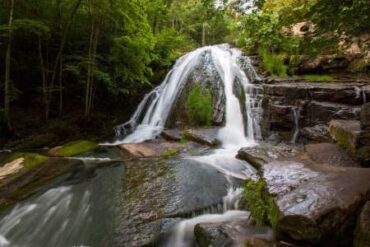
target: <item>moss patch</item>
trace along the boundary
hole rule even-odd
[[[204,89],[202,93],[202,88],[199,83],[194,86],[189,95],[187,101],[187,115],[188,123],[192,126],[211,126],[212,122],[213,109],[212,100],[212,96],[210,90],[205,90]]]
[[[309,75],[305,75],[302,77],[306,80],[313,81],[332,81],[333,79],[333,77],[329,75],[324,75],[313,74]]]
[[[94,142],[83,140],[78,140],[80,141],[76,141],[68,143],[55,151],[55,155],[60,156],[66,157],[71,156],[76,156],[76,155],[91,151],[92,151],[98,148],[98,144]]]
[[[173,157],[179,154],[179,150],[175,149],[173,149],[165,151],[162,155],[163,158],[168,158]]]
[[[275,231],[278,222],[280,218],[280,212],[278,208],[275,203],[274,198],[268,193],[266,186],[266,182],[261,179],[257,181],[249,180],[246,181],[243,194],[243,198],[246,202],[248,210],[250,211],[251,215],[255,220],[257,225],[270,224]]]
[[[37,167],[43,163],[48,160],[48,157],[39,154],[33,153],[13,153],[15,154],[12,154],[6,159],[5,163],[7,163],[19,158],[24,158],[24,160],[22,164],[26,169],[31,170]]]

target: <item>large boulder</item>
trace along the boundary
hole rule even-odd
[[[300,136],[304,138],[310,142],[326,142],[331,140],[329,136],[328,130],[328,126],[324,124],[319,124],[312,127],[305,127],[300,130]]]
[[[356,247],[363,247],[370,246],[370,201],[368,201],[363,208],[359,216],[357,221],[357,225],[355,233],[355,237],[353,246]]]
[[[332,120],[330,123],[329,128],[329,132],[332,138],[340,145],[347,149],[347,151],[354,155],[356,154],[356,151],[359,147],[359,139],[361,131],[360,126],[360,122],[355,120]]]
[[[204,145],[212,146],[216,146],[220,144],[220,142],[217,138],[218,136],[219,128],[204,128],[202,129],[189,129],[184,131],[184,137],[188,140]]]
[[[212,54],[208,51],[205,51],[202,56],[199,63],[191,73],[188,78],[183,87],[180,89],[179,94],[173,107],[166,124],[166,127],[170,128],[179,127],[184,127],[187,123],[187,110],[186,106],[188,97],[195,84],[200,84],[203,90],[210,90],[212,95],[213,111],[213,124],[218,125],[223,125],[225,118],[225,103],[226,97],[224,93],[222,79],[218,73],[217,69],[211,58]]]
[[[304,158],[281,161],[273,161],[263,166],[263,178],[266,183],[267,190],[274,198],[276,205],[280,212],[275,228],[280,237],[313,244],[317,244],[321,246],[348,246],[351,241],[351,234],[353,231],[358,209],[363,204],[366,199],[366,195],[370,193],[370,170],[359,168],[341,168],[313,163]]]
[[[187,218],[205,211],[222,205],[222,197],[226,195],[227,191],[225,185],[227,182],[225,177],[219,172],[211,166],[187,159],[144,159],[131,162],[126,162],[125,166],[119,210],[116,221],[114,246],[151,246],[155,243],[159,243],[175,226],[182,218]]]

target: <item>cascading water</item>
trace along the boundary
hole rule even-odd
[[[294,122],[294,129],[291,141],[292,144],[296,143],[299,133],[299,108],[297,107],[292,107],[292,110]]]
[[[126,137],[110,145],[115,145],[123,143],[136,143],[152,139],[161,133],[166,123],[175,101],[188,79],[190,75],[199,64],[204,53],[211,52],[211,59],[223,81],[226,98],[226,125],[220,132],[220,138],[225,146],[231,145],[238,146],[248,145],[254,142],[255,133],[254,128],[252,109],[255,104],[254,100],[246,93],[246,98],[248,122],[248,139],[244,130],[243,116],[241,112],[240,102],[233,92],[234,80],[238,80],[243,88],[244,92],[251,92],[250,87],[254,87],[250,83],[250,79],[258,79],[258,76],[248,59],[243,65],[240,62],[242,57],[241,52],[237,49],[232,49],[227,45],[218,45],[200,48],[181,57],[176,63],[174,67],[168,74],[162,84],[146,95],[129,121],[121,125],[116,127],[116,131],[117,137],[124,136]],[[243,70],[241,66],[247,66],[248,77]]]

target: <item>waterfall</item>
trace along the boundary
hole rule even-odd
[[[189,53],[178,59],[173,68],[168,74],[161,85],[156,88],[146,95],[129,121],[115,128],[117,137],[124,136],[124,138],[112,144],[115,145],[125,143],[137,143],[152,139],[159,135],[162,131],[171,112],[176,100],[187,81],[190,75],[199,64],[203,55],[208,52],[211,53],[211,59],[219,74],[223,81],[226,98],[226,125],[220,132],[220,138],[225,146],[240,146],[247,145],[254,142],[255,135],[252,110],[254,103],[249,96],[250,87],[253,87],[249,78],[258,79],[258,76],[255,71],[248,58],[242,57],[241,52],[237,49],[233,49],[226,45],[214,45],[200,48],[194,51]],[[236,80],[238,80],[246,93],[246,97],[248,124],[247,138],[244,129],[244,123],[239,100],[233,93],[233,88]],[[243,70],[242,66],[247,67],[248,77]],[[244,64],[240,63],[244,59]]]
[[[299,108],[297,107],[292,107],[292,110],[294,122],[294,130],[293,135],[291,141],[292,144],[296,143],[299,133],[299,116],[300,118],[299,112]]]

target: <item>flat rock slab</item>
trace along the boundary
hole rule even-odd
[[[249,221],[245,219],[239,220],[219,223],[202,223],[196,225],[194,231],[197,243],[199,247],[206,247],[210,246],[217,247],[244,247],[246,242],[250,242],[263,241],[267,243],[271,243],[274,239],[273,232],[271,228],[263,226],[259,227],[257,226],[251,225]],[[272,244],[267,246],[273,246]]]
[[[175,142],[161,141],[154,141],[152,142],[123,144],[119,145],[120,149],[132,156],[136,158],[148,158],[161,157],[166,155],[166,153],[170,152],[174,154],[182,152],[187,150],[188,145]]]
[[[282,144],[274,145],[267,143],[258,146],[252,147],[243,148],[238,151],[237,158],[246,161],[257,169],[262,168],[264,164],[272,161],[278,159],[296,156],[301,150],[300,146]]]
[[[326,164],[331,166],[348,167],[359,167],[359,164],[350,157],[347,152],[337,145],[330,143],[320,143],[316,144],[310,144],[305,146],[305,150],[309,157],[315,162],[321,164]]]
[[[201,144],[211,146],[216,146],[220,143],[217,139],[219,128],[206,128],[202,129],[190,129],[185,131],[184,134],[187,139],[195,142]]]
[[[165,129],[161,134],[161,136],[165,139],[169,141],[180,141],[182,137],[183,131],[182,129]]]
[[[266,182],[268,191],[275,197],[275,201],[281,213],[277,228],[278,232],[284,236],[288,236],[294,240],[318,244],[325,246],[347,246],[350,237],[353,230],[358,209],[363,204],[366,199],[366,194],[370,194],[370,169],[363,168],[343,167],[337,167],[313,164],[305,155],[301,157],[283,161],[273,161],[263,166],[263,178]]]

